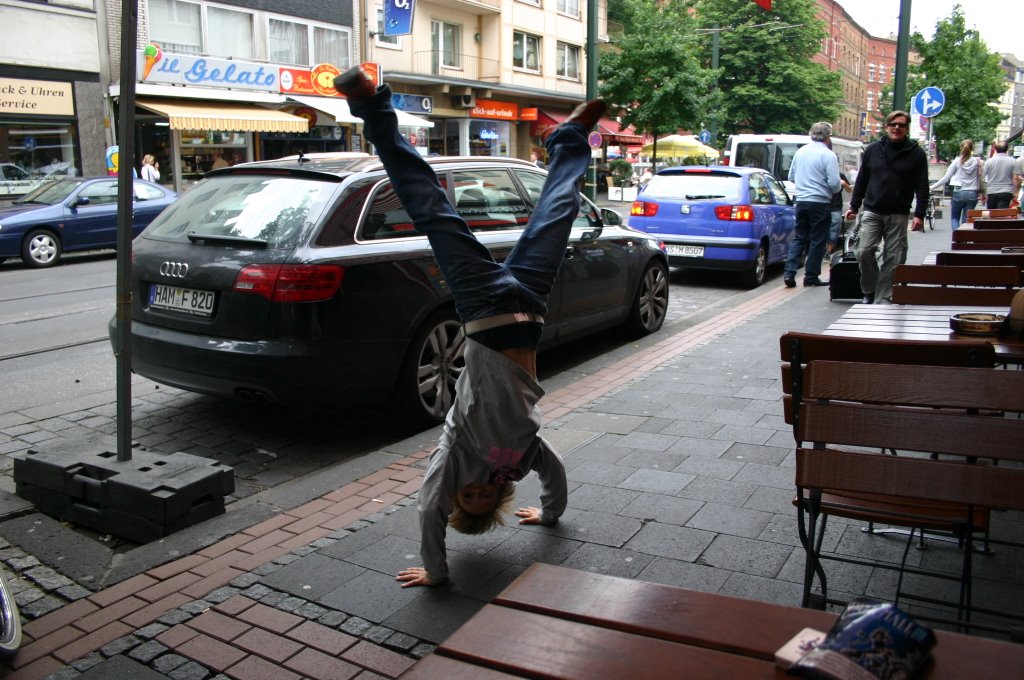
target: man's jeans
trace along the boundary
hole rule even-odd
[[[957,190],[953,192],[951,202],[951,226],[953,231],[959,228],[960,224],[966,221],[967,211],[975,209],[978,203],[979,197],[978,191],[974,190]]]
[[[583,126],[572,123],[561,124],[547,139],[548,176],[527,227],[503,263],[496,263],[487,248],[479,242],[450,201],[433,170],[420,155],[399,133],[389,87],[385,84],[373,97],[349,101],[352,113],[364,120],[364,134],[373,144],[405,209],[417,230],[426,235],[454,299],[457,311],[463,323],[511,312],[529,312],[543,316],[547,310],[547,300],[564,257],[569,235],[580,206],[578,181],[590,162],[590,149]]]
[[[908,215],[884,215],[864,210],[861,216],[857,254],[860,271],[861,290],[866,295],[874,295],[876,302],[891,301],[892,293],[893,273],[896,266],[905,263],[908,245],[907,236]],[[879,268],[877,253],[878,245],[884,241],[881,269]]]
[[[830,228],[831,208],[829,203],[805,202],[796,202],[796,225],[785,265],[784,274],[785,278],[794,278],[796,272],[803,264],[804,253],[806,252],[806,268],[804,274],[805,281],[818,279],[821,272],[821,265]]]
[[[839,238],[841,233],[843,222],[843,210],[834,210],[830,212],[830,225],[828,243],[832,245],[834,249],[839,246]]]

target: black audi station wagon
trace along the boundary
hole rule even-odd
[[[320,154],[243,164],[211,172],[165,211],[133,242],[132,369],[157,382],[196,392],[254,402],[315,403],[345,406],[396,401],[405,415],[428,424],[443,419],[452,401],[455,383],[463,367],[464,335],[445,281],[425,236],[415,231],[378,159],[364,154]],[[584,198],[551,299],[541,342],[542,350],[605,328],[624,324],[636,336],[656,332],[664,321],[668,300],[667,257],[655,239],[624,226],[615,211],[600,210]],[[432,157],[428,159],[461,215],[499,261],[507,255],[526,225],[545,180],[545,172],[522,160],[478,157]],[[116,318],[109,323],[112,342],[116,334]]]

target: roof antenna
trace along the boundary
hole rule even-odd
[[[309,162],[309,159],[306,158],[302,150],[298,150],[298,157],[297,162],[301,165],[302,163]]]

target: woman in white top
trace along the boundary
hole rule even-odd
[[[944,176],[929,188],[933,192],[950,183],[954,188],[951,204],[951,229],[956,230],[966,217],[967,211],[975,209],[980,199],[984,200],[980,193],[982,172],[982,161],[977,157],[973,156],[974,145],[972,140],[967,139],[962,142],[960,149],[960,154],[948,167]]]
[[[152,154],[147,154],[142,158],[141,179],[148,181],[158,183],[160,179],[159,165],[155,158]]]

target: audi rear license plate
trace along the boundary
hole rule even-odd
[[[666,244],[666,248],[667,254],[672,255],[689,257],[702,258],[704,255],[704,246],[680,245]]]
[[[172,310],[192,315],[208,317],[212,315],[215,299],[215,293],[211,291],[205,291],[158,284],[151,284],[149,298],[149,306],[152,308]]]

